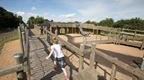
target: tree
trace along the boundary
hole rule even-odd
[[[136,17],[137,18],[133,18],[124,20],[118,20],[118,21],[114,23],[113,27],[118,28],[124,28],[133,29],[144,30],[144,20],[141,19]]]
[[[27,23],[29,26],[33,26],[36,22],[35,21],[35,17],[31,16],[28,20]]]
[[[84,23],[91,24],[91,21],[89,20]]]
[[[89,20],[84,23],[91,24],[97,25],[98,24],[94,21],[91,21]]]
[[[42,24],[44,22],[44,18],[42,17],[37,16],[35,19],[35,24]]]
[[[106,18],[106,19],[99,22],[98,24],[101,26],[105,26],[112,27],[114,23],[114,20],[111,18]]]
[[[17,27],[22,20],[22,19],[21,17],[21,21],[18,16],[15,15],[17,14],[13,14],[13,13],[6,10],[2,7],[0,7],[0,31],[12,30],[13,29],[17,28]]]

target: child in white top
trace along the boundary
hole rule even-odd
[[[52,54],[54,55],[55,60],[54,61],[54,65],[59,65],[61,68],[64,74],[65,78],[65,80],[69,80],[67,73],[65,69],[65,64],[64,55],[62,51],[61,45],[59,43],[58,45],[58,40],[55,38],[53,38],[53,45],[51,46],[51,50],[50,54],[45,58],[48,59],[49,59]]]

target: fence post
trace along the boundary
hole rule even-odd
[[[136,33],[136,29],[134,32],[133,41],[135,40],[137,32]]]
[[[49,35],[50,41],[51,44],[52,42],[52,37],[53,36]],[[50,32],[52,33],[52,25],[50,28]]]
[[[55,30],[55,34],[57,37],[58,33],[58,30],[56,28]]]
[[[143,60],[141,64],[141,70],[144,70],[144,53],[142,59]]]
[[[132,77],[132,80],[138,80],[138,79],[134,74]]]
[[[111,29],[108,35],[108,40],[110,40],[111,33]]]
[[[94,44],[91,45],[91,49],[90,60],[90,68],[94,68],[95,58],[95,49],[96,45]]]
[[[115,80],[116,72],[116,66],[113,62],[112,64],[112,68],[110,80]],[[117,60],[117,58],[113,59],[116,60]]]
[[[30,70],[30,66],[29,53],[30,46],[29,45],[29,29],[26,28],[25,30],[26,38],[26,44],[25,49],[26,51],[25,52],[26,56],[25,56],[27,60],[26,61],[27,72],[29,80],[30,80],[31,71]]]
[[[18,26],[18,30],[20,41],[22,52],[23,54],[24,52],[24,46],[22,37],[21,28],[22,27]]]
[[[80,50],[83,52],[80,53],[81,55],[79,55],[79,72],[82,71],[83,67],[84,68],[83,64],[84,58],[84,56],[82,56],[83,54],[85,44],[84,46],[84,44],[80,44]]]
[[[23,70],[15,72],[17,73],[17,80],[27,80],[27,77],[25,72],[23,71],[25,70]],[[15,54],[14,57],[16,59],[16,63],[19,64],[23,64],[23,54],[21,53],[17,53],[19,54]]]
[[[25,52],[25,51],[26,47],[25,49],[26,45],[25,46],[26,42],[26,36],[25,32],[21,32],[22,36],[22,38],[23,50],[24,50],[23,55]]]
[[[143,38],[143,42],[142,40],[141,48],[140,49],[142,50],[144,46],[144,36]]]

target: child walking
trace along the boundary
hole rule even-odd
[[[62,70],[64,74],[65,80],[69,80],[67,73],[65,69],[65,65],[64,54],[63,54],[61,45],[59,44],[57,39],[55,36],[53,39],[53,45],[51,46],[51,50],[50,54],[45,58],[48,59],[51,57],[52,53],[55,59],[54,60],[54,65],[57,66],[57,65],[60,66],[60,67]]]

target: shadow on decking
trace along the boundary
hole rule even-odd
[[[58,68],[56,68],[55,71],[52,71],[45,76],[41,79],[39,80],[52,80],[52,76],[53,78],[54,76],[59,74],[62,73],[62,70]]]

